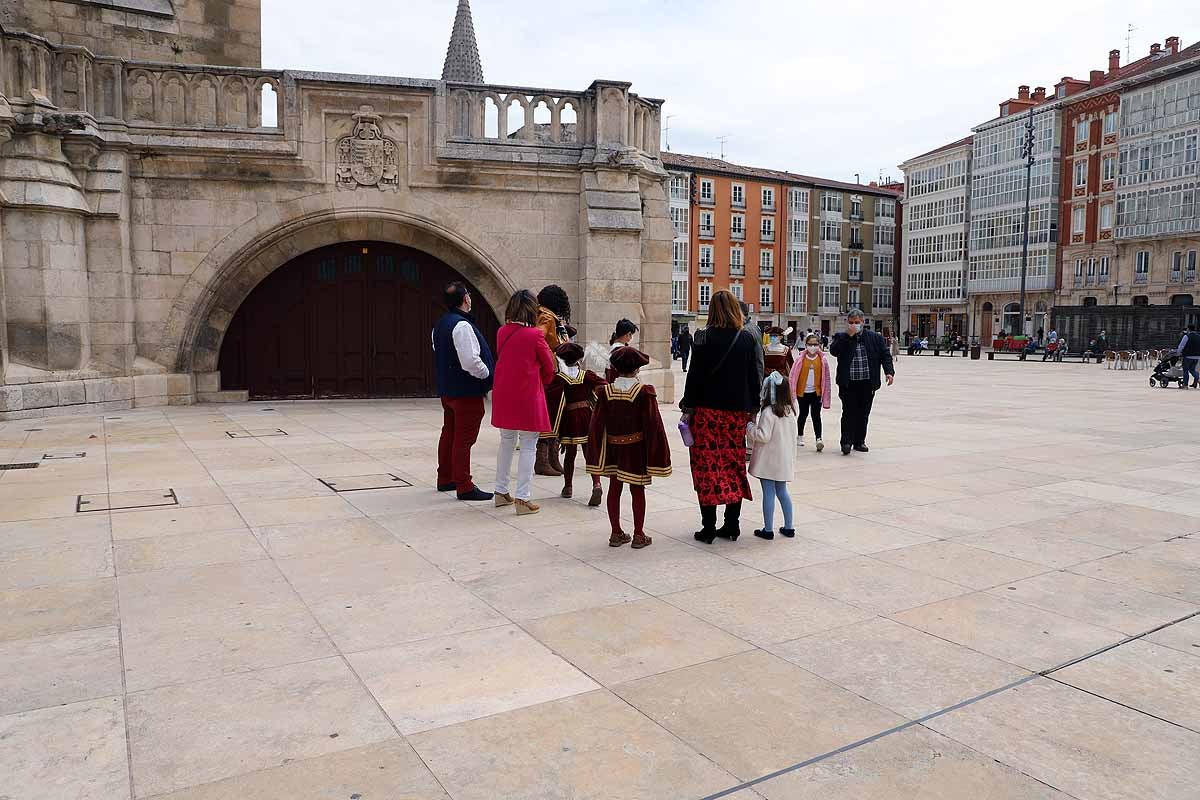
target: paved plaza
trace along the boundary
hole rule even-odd
[[[1200,792],[1200,616],[1200,490],[1200,392],[1149,389],[1146,372],[1113,372],[1096,365],[970,361],[925,356],[900,358],[897,383],[877,398],[868,455],[801,450],[795,480],[798,538],[766,542],[748,535],[762,512],[748,506],[741,540],[705,546],[691,539],[698,521],[684,450],[672,430],[676,475],[649,488],[649,550],[610,549],[605,511],[558,498],[559,479],[537,479],[538,516],[459,502],[432,489],[440,411],[435,400],[206,405],[1,423],[0,461],[39,463],[38,469],[0,471],[0,796],[8,800],[226,799],[419,800],[738,798],[1194,800]],[[475,451],[477,480],[489,485],[498,436],[487,427]],[[824,437],[837,441],[836,400]]]

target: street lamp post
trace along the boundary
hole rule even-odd
[[[1034,108],[1030,107],[1028,116],[1024,126],[1025,130],[1023,139],[1022,156],[1026,162],[1026,181],[1023,232],[1023,244],[1020,271],[1019,320],[1023,329],[1020,333],[1025,334],[1026,287],[1029,245],[1030,241],[1031,189],[1031,177],[1036,139],[1034,117]]]

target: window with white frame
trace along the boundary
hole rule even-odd
[[[712,284],[705,282],[698,285],[698,302],[701,309],[706,309],[710,305],[712,293]]]
[[[1116,175],[1117,158],[1115,154],[1110,154],[1103,157],[1101,162],[1102,168],[1101,180],[1105,181],[1110,181],[1114,179]]]
[[[730,271],[738,274],[744,274],[744,249],[740,247],[732,247],[730,250]]]
[[[872,293],[872,305],[874,310],[890,309],[892,305],[892,291],[891,287],[874,287]]]
[[[862,277],[861,263],[859,255],[854,254],[849,256],[848,261],[848,271],[850,280],[860,280]]]
[[[862,217],[862,199],[858,196],[852,196],[851,201],[851,216]]]
[[[714,269],[713,260],[714,249],[712,245],[702,245],[699,246],[699,253],[698,264],[700,273],[711,275]]]
[[[894,254],[886,251],[876,251],[874,254],[874,264],[873,273],[875,278],[892,278],[894,274]]]
[[[775,209],[775,189],[771,187],[762,187],[761,192],[761,201],[763,209]]]
[[[1096,274],[1096,258],[1090,256],[1087,260],[1087,276],[1090,278],[1094,278]]]
[[[710,203],[714,202],[714,181],[711,179],[701,179],[700,184],[700,201]]]
[[[759,299],[760,305],[760,311],[771,311],[773,304],[773,287],[770,285],[762,285],[760,288],[760,295]]]
[[[1187,260],[1187,271],[1194,274],[1196,272],[1197,264],[1197,250],[1189,250]]]
[[[672,311],[688,311],[688,282],[685,277],[684,279],[677,279],[672,281]]]
[[[1090,121],[1082,119],[1075,122],[1075,139],[1076,143],[1088,142],[1089,135]]]
[[[819,305],[824,308],[836,308],[839,304],[839,297],[840,287],[837,285],[829,285],[823,284],[819,286]]]
[[[711,236],[715,234],[714,223],[714,213],[710,211],[700,211],[699,232],[701,236]]]
[[[789,242],[796,244],[808,244],[808,218],[792,217],[788,219]]]
[[[842,209],[842,195],[838,192],[831,192],[827,191],[822,193],[821,204],[821,210],[841,213]]]
[[[1099,227],[1103,230],[1110,230],[1113,226],[1113,203],[1105,203],[1100,206],[1099,213]]]
[[[689,241],[673,241],[673,272],[686,274],[688,270],[688,261]]]
[[[730,286],[730,291],[738,301],[744,301],[743,293],[744,291],[742,283],[732,283]]]
[[[1184,256],[1183,251],[1174,251],[1172,254],[1172,258],[1171,275],[1172,279],[1178,280],[1183,270]]]
[[[670,207],[670,214],[676,236],[686,237],[689,232],[689,208],[685,206],[681,207],[675,206]]]
[[[876,225],[874,231],[874,243],[880,245],[894,245],[896,236],[896,227],[893,225]]]
[[[1150,271],[1151,259],[1151,251],[1142,250],[1136,253],[1135,270],[1135,275],[1148,276]]]
[[[1113,134],[1117,132],[1118,122],[1118,113],[1115,111],[1109,111],[1104,115],[1103,130],[1103,134]]]
[[[761,220],[761,238],[764,240],[770,241],[774,239],[774,229],[775,221],[773,217],[764,216]]]
[[[786,263],[791,277],[802,278],[807,276],[808,258],[808,251],[799,249],[790,249],[786,251]]]
[[[744,237],[745,231],[745,216],[742,214],[731,214],[731,235]]]
[[[1087,180],[1087,165],[1088,163],[1086,159],[1077,159],[1074,164],[1074,186],[1079,187],[1086,186]]]
[[[792,283],[787,286],[787,295],[788,313],[802,313],[807,310],[807,285]]]
[[[1099,275],[1102,277],[1107,277],[1109,273],[1109,256],[1101,256],[1099,260]]]
[[[849,287],[847,291],[847,303],[853,307],[861,307],[860,292],[859,287]]]
[[[798,188],[790,188],[788,196],[789,198],[789,211],[801,213],[807,215],[809,212],[809,203],[810,197],[808,189]]]
[[[743,184],[735,183],[731,185],[731,200],[734,205],[739,206],[745,206],[745,189]]]
[[[677,175],[672,177],[671,184],[671,199],[678,200],[689,200],[690,180],[688,176],[681,176]]]
[[[1075,262],[1075,276],[1077,279],[1083,277],[1084,273],[1084,259],[1078,257]]]
[[[824,276],[840,276],[841,268],[841,252],[820,252],[820,274]]]
[[[841,242],[841,224],[835,221],[823,221],[821,225],[821,241]]]
[[[876,217],[884,219],[895,219],[896,204],[894,200],[886,199],[876,199]]]
[[[1083,233],[1085,229],[1085,208],[1082,206],[1075,206],[1072,212],[1072,234],[1076,234]]]
[[[760,273],[766,275],[772,275],[774,265],[773,256],[773,250],[763,248],[760,252]]]

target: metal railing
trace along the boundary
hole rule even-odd
[[[715,227],[711,226],[699,226],[699,236],[702,238],[713,238],[715,234]]]
[[[1144,284],[1148,283],[1149,279],[1149,273],[1135,273],[1133,280],[1134,284]]]
[[[747,206],[744,198],[739,200],[737,199],[731,199],[731,206],[734,208],[739,208],[743,209]]]
[[[729,270],[731,276],[745,276],[745,265],[737,265],[731,264]]]
[[[731,240],[740,241],[745,241],[745,229],[733,229],[730,233]]]
[[[774,231],[760,231],[760,241],[765,243],[774,242],[775,240],[775,235]]]

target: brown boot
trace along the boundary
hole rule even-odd
[[[597,507],[601,505],[603,495],[603,491],[600,485],[593,485],[592,492],[588,504],[591,507]]]
[[[573,488],[571,484],[567,482],[561,492],[561,497],[569,499],[573,497]]]
[[[551,476],[555,477],[563,475],[561,471],[555,471],[550,464],[549,453],[551,442],[548,440],[539,440],[537,446],[535,464],[535,474],[542,476]]]
[[[547,440],[548,444],[547,448],[549,457],[549,463],[552,469],[556,470],[562,475],[565,471],[560,456],[560,444],[555,440]]]
[[[635,532],[632,538],[631,549],[641,549],[650,546],[652,543],[652,538],[647,536],[641,532]]]

